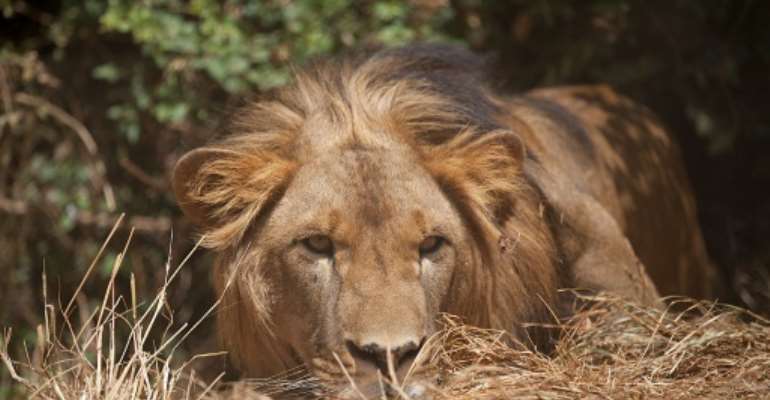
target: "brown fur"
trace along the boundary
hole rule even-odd
[[[182,207],[203,229],[205,245],[219,252],[214,285],[225,298],[219,314],[219,331],[238,367],[251,376],[264,376],[303,364],[323,378],[342,380],[333,352],[358,376],[348,346],[366,336],[397,345],[400,337],[420,338],[435,330],[434,317],[439,310],[457,314],[476,325],[508,330],[528,345],[549,348],[549,331],[524,327],[526,323],[547,324],[563,309],[557,289],[574,286],[610,291],[648,303],[656,303],[657,294],[634,250],[633,210],[623,207],[616,191],[624,189],[608,167],[622,152],[607,145],[606,135],[634,135],[641,144],[663,134],[657,123],[643,120],[648,130],[637,132],[633,121],[625,131],[606,132],[591,103],[577,103],[578,93],[616,96],[606,89],[538,92],[523,97],[501,98],[484,89],[481,67],[470,53],[446,46],[418,46],[315,64],[297,75],[295,83],[237,112],[228,139],[190,153],[178,163],[173,186]],[[660,185],[657,196],[670,197],[673,188],[684,200],[685,209],[655,210],[668,214],[669,223],[690,223],[679,249],[691,245],[702,271],[710,271],[694,218],[692,203],[681,175]],[[335,257],[329,260],[298,248],[297,241],[315,231],[335,240]],[[448,245],[430,259],[417,258],[416,244],[436,231],[448,237]],[[651,182],[667,176],[667,168],[680,169],[677,158],[662,150],[658,166],[644,159],[634,168],[651,169]],[[654,268],[678,270],[691,252],[679,253]],[[627,102],[614,96],[612,102]]]

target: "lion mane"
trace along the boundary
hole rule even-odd
[[[228,129],[228,137],[215,145],[234,156],[209,162],[189,181],[189,200],[206,205],[203,245],[219,252],[214,273],[215,288],[224,296],[218,318],[218,330],[227,348],[236,349],[235,358],[258,357],[264,348],[279,348],[265,343],[253,351],[255,331],[268,333],[260,339],[268,341],[276,334],[270,322],[272,287],[255,285],[263,279],[239,279],[239,273],[260,274],[259,261],[269,256],[253,246],[244,248],[242,240],[250,229],[259,231],[259,217],[269,211],[304,158],[299,151],[305,120],[319,111],[328,116],[340,138],[328,138],[328,142],[352,141],[363,147],[403,146],[404,151],[414,151],[464,218],[478,245],[479,259],[456,273],[445,311],[465,317],[469,323],[515,331],[528,338],[520,322],[551,322],[557,287],[569,287],[569,278],[560,267],[557,247],[539,211],[539,193],[525,182],[519,161],[525,154],[517,139],[502,132],[506,129],[495,118],[501,111],[483,88],[483,66],[477,58],[455,48],[432,47],[429,52],[419,48],[379,52],[372,55],[349,57],[336,62],[317,62],[297,74],[295,83],[241,109]],[[536,332],[534,342],[543,345],[542,332]],[[510,151],[523,151],[512,156]]]
[[[289,291],[262,266],[275,256],[254,243],[264,221],[292,181],[297,170],[317,151],[338,146],[396,150],[408,154],[427,170],[459,214],[475,242],[474,260],[459,266],[452,276],[449,293],[441,307],[443,311],[463,317],[470,324],[509,331],[526,345],[546,351],[552,344],[553,332],[546,327],[565,314],[561,288],[591,286],[592,280],[580,281],[571,265],[582,259],[598,260],[632,258],[626,271],[632,281],[618,291],[654,303],[658,296],[618,225],[602,211],[582,203],[572,206],[582,197],[553,195],[570,182],[549,179],[551,170],[541,163],[536,125],[511,114],[507,100],[491,92],[486,61],[462,49],[441,45],[420,45],[404,48],[358,53],[336,59],[317,61],[296,73],[294,82],[238,109],[226,129],[227,136],[211,145],[221,156],[195,163],[199,168],[177,167],[174,189],[182,206],[196,205],[188,214],[202,229],[202,244],[218,253],[213,278],[217,292],[222,296],[218,316],[218,332],[238,367],[245,368],[259,362],[255,359],[297,360],[297,355],[279,343],[283,333],[273,322],[275,297]],[[329,133],[320,138],[305,129],[309,120],[321,115]],[[601,229],[586,235],[575,234],[586,224],[583,214],[602,223]],[[602,246],[592,247],[586,237]]]

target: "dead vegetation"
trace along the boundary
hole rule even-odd
[[[467,326],[447,315],[444,329],[429,340],[418,359],[436,383],[427,389],[431,398],[447,400],[517,398],[529,399],[622,398],[770,398],[770,321],[741,309],[725,305],[671,298],[667,309],[644,308],[612,297],[591,297],[591,304],[562,325],[564,333],[553,354],[547,355],[510,346],[504,333]],[[130,237],[116,261],[99,309],[88,310],[78,301],[60,307],[46,299],[42,325],[38,327],[36,342],[21,360],[13,360],[8,351],[12,330],[6,327],[0,339],[0,357],[25,398],[66,400],[73,399],[263,399],[284,394],[318,397],[320,388],[315,380],[299,371],[274,380],[221,383],[221,375],[211,382],[202,382],[190,366],[194,359],[213,355],[202,354],[183,361],[177,349],[201,322],[176,324],[166,302],[166,291],[188,259],[176,266],[166,265],[166,282],[152,300],[137,299],[134,284],[129,295],[118,294],[114,284],[130,242]],[[162,341],[154,341],[150,332],[159,329]],[[396,397],[406,397],[405,391],[395,390]]]
[[[604,398],[724,398],[748,397],[765,398],[770,395],[770,327],[766,321],[739,309],[726,306],[680,300],[677,306],[689,305],[684,311],[661,310],[639,307],[616,298],[598,297],[592,307],[579,313],[567,323],[564,336],[552,356],[512,349],[498,341],[499,334],[456,324],[443,333],[439,351],[433,361],[447,377],[440,397],[447,399],[533,398],[542,399]]]

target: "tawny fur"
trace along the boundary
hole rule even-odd
[[[599,166],[596,183],[589,177],[584,185],[559,168],[564,153],[591,168],[605,155],[590,158],[549,115],[526,101],[499,97],[486,90],[477,64],[464,64],[467,53],[460,51],[458,61],[439,53],[456,50],[430,47],[391,51],[315,64],[298,73],[294,83],[236,112],[228,137],[180,162],[175,178],[175,191],[183,208],[201,227],[205,245],[218,253],[214,284],[224,300],[219,313],[219,332],[237,365],[251,375],[264,375],[295,366],[308,356],[286,343],[290,328],[275,323],[276,316],[284,312],[277,299],[287,295],[286,278],[278,271],[283,261],[260,241],[260,231],[301,168],[330,153],[398,154],[398,161],[428,173],[460,218],[472,244],[466,261],[455,267],[448,290],[441,299],[441,310],[462,316],[472,324],[510,331],[525,344],[542,348],[550,347],[551,331],[527,325],[549,325],[562,309],[558,289],[577,286],[618,291],[644,302],[655,302],[657,294],[628,240],[624,209],[611,207],[591,190],[611,181]],[[581,259],[603,262],[601,277],[582,275]],[[307,332],[309,341],[335,343],[334,333],[320,328]],[[590,135],[599,135],[589,121],[577,122]],[[587,215],[563,215],[569,208],[589,211]],[[592,216],[609,222],[595,227]],[[559,173],[553,184],[544,181]],[[569,105],[559,112],[569,115]]]

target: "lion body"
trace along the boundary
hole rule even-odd
[[[547,325],[564,309],[559,289],[577,287],[610,292],[652,305],[660,293],[709,297],[712,271],[698,227],[694,202],[675,146],[649,112],[602,86],[540,90],[507,98],[487,91],[479,62],[467,52],[446,46],[417,46],[313,65],[272,97],[243,108],[235,116],[231,137],[181,160],[175,174],[175,191],[184,211],[202,227],[205,244],[219,253],[214,275],[215,286],[224,299],[218,317],[220,334],[240,370],[250,376],[268,376],[301,365],[320,376],[343,381],[338,362],[350,367],[350,358],[371,357],[352,348],[369,342],[391,348],[420,341],[435,330],[434,317],[440,312],[455,313],[474,325],[507,330],[524,343],[545,350],[551,345],[552,331],[528,324]],[[336,245],[328,256],[297,247],[302,238],[320,231]],[[438,233],[446,245],[426,255],[416,251],[416,243]]]
[[[556,173],[563,174],[592,196],[609,211],[631,243],[661,295],[682,295],[697,298],[714,298],[716,272],[709,259],[699,227],[696,205],[676,144],[649,110],[619,95],[607,86],[597,85],[534,90],[524,96],[510,98],[507,103],[512,115],[529,127],[531,134],[522,134],[522,138],[543,164]]]

